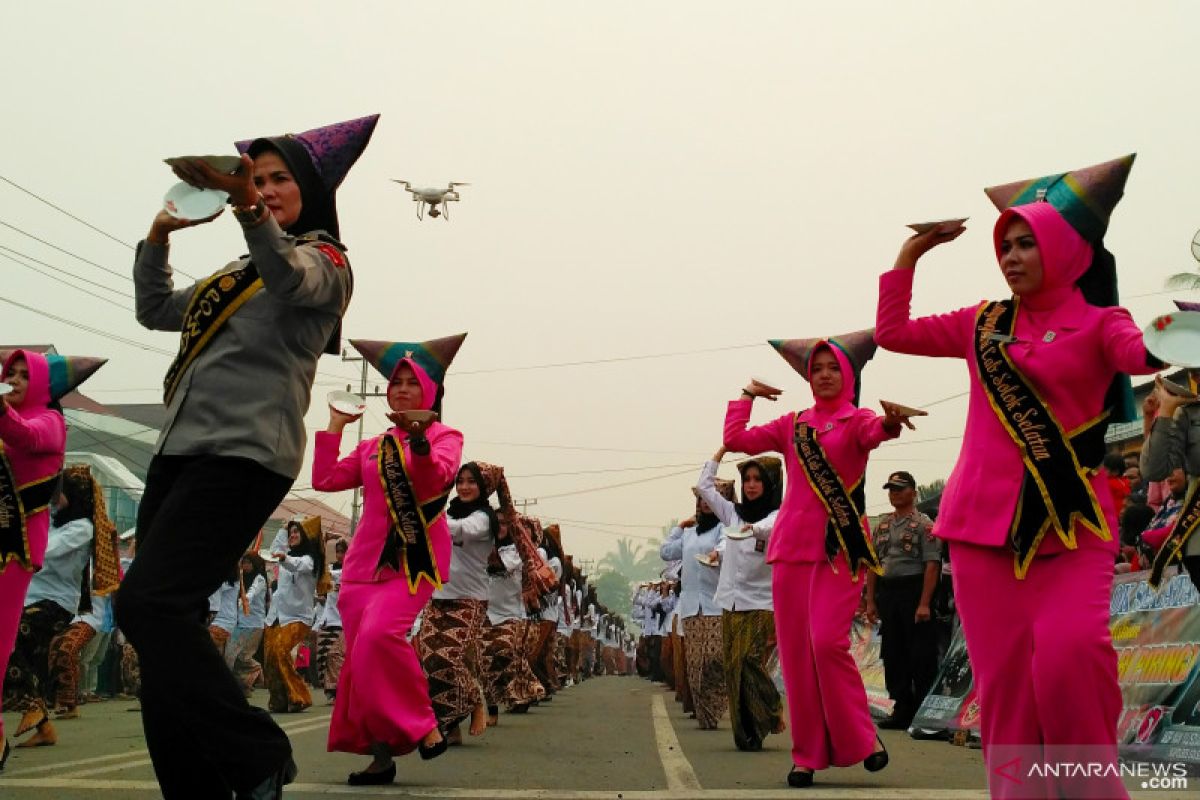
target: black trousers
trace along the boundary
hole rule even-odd
[[[290,740],[264,709],[251,707],[205,627],[208,597],[236,568],[241,557],[293,482],[248,459],[216,456],[157,456],[151,461],[138,516],[136,556],[120,587],[115,606],[116,621],[139,656],[142,716],[146,742],[164,798],[229,798],[231,793],[249,791],[275,773],[291,754]]]
[[[899,720],[910,722],[920,704],[931,688],[936,676],[938,663],[937,626],[931,621],[915,623],[915,614],[920,601],[924,579],[923,574],[909,577],[887,579],[882,577],[877,584],[877,606],[881,623],[881,654],[884,662],[885,682],[889,695],[895,702],[893,716]]]

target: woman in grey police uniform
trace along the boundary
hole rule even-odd
[[[224,175],[198,159],[176,165],[176,175],[196,187],[226,190],[250,252],[193,286],[175,290],[167,258],[170,233],[211,220],[185,221],[160,212],[137,250],[134,271],[137,321],[149,329],[181,331],[180,349],[164,380],[167,417],[149,467],[137,525],[137,555],[123,583],[116,607],[118,623],[138,654],[141,666],[143,727],[163,797],[277,797],[296,773],[288,738],[264,710],[251,707],[202,626],[205,599],[234,568],[264,522],[290,489],[301,465],[306,439],[303,422],[320,353],[338,350],[341,318],[352,294],[352,277],[339,235],[334,192],[369,141],[378,117],[372,116],[302,133],[239,143],[243,161],[236,174]]]

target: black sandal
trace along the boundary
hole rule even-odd
[[[880,751],[870,754],[863,762],[864,768],[870,772],[877,772],[885,768],[889,762],[889,755],[881,739],[877,733],[876,740],[884,749]]]
[[[441,755],[448,749],[449,743],[446,733],[441,731],[442,737],[438,742],[431,745],[426,745],[422,742],[418,747],[418,751],[422,760],[431,760]]]
[[[349,773],[347,780],[347,784],[353,786],[378,785],[388,785],[394,782],[396,775],[396,765],[394,760],[387,769],[375,772],[365,770]]]
[[[814,781],[814,771],[804,771],[794,766],[787,776],[787,782],[790,788],[807,788],[812,786]]]

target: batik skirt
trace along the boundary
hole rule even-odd
[[[482,702],[480,687],[479,645],[487,612],[487,601],[466,599],[444,600],[434,599],[426,608],[416,640],[417,651],[428,680],[431,702],[440,727],[444,730],[452,728],[470,716],[474,708]]]
[[[324,627],[319,632],[317,641],[316,658],[317,675],[321,687],[327,692],[336,692],[338,679],[344,662],[345,644],[342,627]]]
[[[488,706],[504,705],[510,708],[527,705],[545,696],[545,690],[532,671],[525,655],[525,643],[533,624],[526,620],[510,619],[495,625],[487,624],[484,629],[482,662],[484,677],[483,686]]]
[[[52,641],[69,626],[74,615],[51,600],[42,600],[25,607],[20,618],[15,646],[8,660],[4,689],[3,705],[6,710],[24,712],[53,700],[54,687],[50,679],[50,650]]]
[[[274,624],[264,629],[264,679],[269,692],[268,709],[276,713],[301,711],[312,705],[312,696],[308,685],[298,673],[292,652],[297,646],[306,642],[311,631],[311,627],[301,622],[294,622],[284,625]]]
[[[83,649],[96,635],[95,629],[85,622],[78,621],[71,624],[51,641],[49,656],[50,679],[53,686],[55,708],[70,709],[75,708],[80,700],[81,656]]]
[[[715,729],[727,709],[727,701],[723,657],[721,616],[696,615],[685,619],[684,626],[687,645],[686,672],[698,723],[701,729]]]
[[[736,747],[742,750],[758,750],[766,736],[779,730],[782,722],[783,704],[771,674],[770,662],[775,646],[774,612],[767,610],[746,611],[725,611],[721,617],[725,675],[728,697],[728,705]]]

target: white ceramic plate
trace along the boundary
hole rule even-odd
[[[204,156],[185,156],[163,159],[166,164],[173,166],[186,160],[200,160],[205,162],[215,170],[222,173],[231,174],[237,171],[241,164],[241,156],[229,155],[206,155]]]
[[[1161,382],[1168,392],[1173,395],[1189,401],[1194,401],[1199,399],[1196,394],[1192,392],[1187,388],[1177,383],[1166,378],[1161,378]]]
[[[0,382],[0,396],[6,395],[12,392],[14,388],[9,384],[4,382]]]
[[[1192,368],[1200,368],[1200,311],[1181,311],[1157,317],[1144,331],[1143,335],[1145,346],[1155,356],[1165,362],[1174,366]]]
[[[358,416],[364,413],[366,409],[366,404],[363,398],[356,394],[344,391],[332,391],[327,396],[327,401],[330,407],[344,414],[352,416]]]
[[[1200,231],[1198,231],[1193,238],[1191,245],[1191,251],[1194,257],[1198,260],[1200,260]]]
[[[188,220],[199,220],[211,217],[223,209],[228,199],[228,193],[219,190],[199,189],[181,181],[173,186],[165,195],[163,205],[166,211],[176,218]]]
[[[705,566],[710,567],[716,567],[718,562],[714,561],[710,561],[707,555],[698,553],[695,557],[698,562]]]
[[[940,226],[953,226],[949,229],[960,226],[970,218],[954,218],[934,221],[914,223],[906,225],[919,234],[926,232]]]
[[[753,536],[753,532],[749,531],[743,532],[739,526],[735,527],[725,527],[724,534],[727,539],[738,540],[744,540]]]

